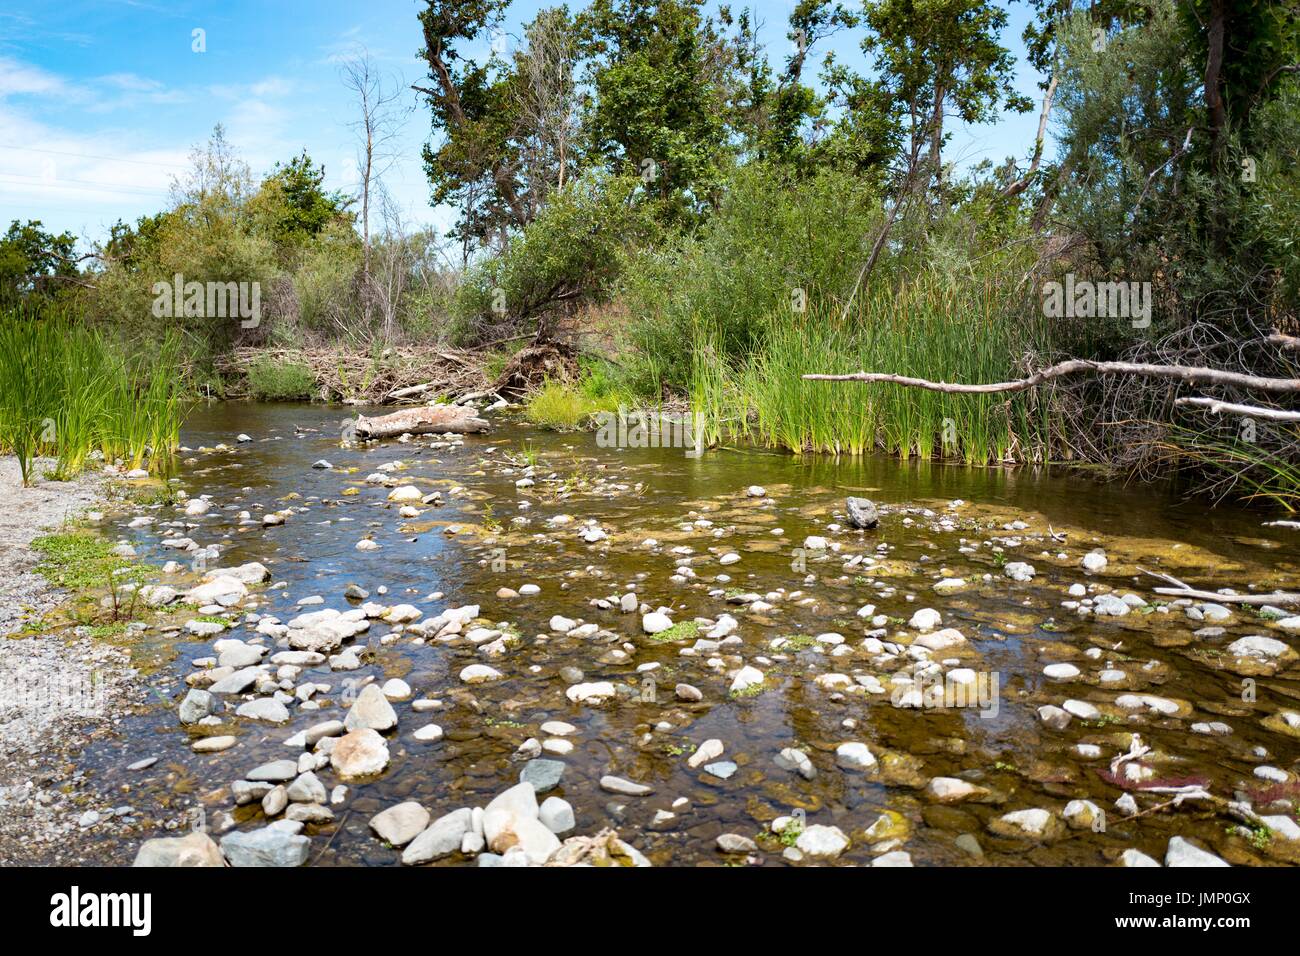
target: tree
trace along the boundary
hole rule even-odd
[[[1014,58],[998,39],[1007,21],[1007,13],[983,0],[874,0],[865,5],[864,21],[868,31],[861,48],[873,58],[884,88],[890,95],[894,114],[905,121],[913,155],[920,156],[923,141],[929,181],[943,179],[942,148],[947,139],[946,118],[953,111],[966,123],[983,123],[993,118],[999,105],[1016,112],[1028,111],[1033,104],[1014,89]]]
[[[462,258],[467,262],[472,248],[490,240],[503,249],[511,231],[525,226],[534,215],[519,179],[520,155],[515,135],[518,101],[506,66],[494,53],[484,65],[477,64],[463,56],[463,48],[499,25],[510,0],[427,0],[419,16],[424,44],[419,54],[429,67],[428,83],[413,88],[424,95],[432,113],[433,141],[423,147],[423,159],[431,187],[431,205],[451,204],[461,211],[453,235],[462,242]]]
[[[300,247],[318,235],[332,223],[344,218],[351,218],[347,212],[352,200],[339,191],[327,191],[323,186],[325,170],[323,165],[316,166],[305,149],[287,163],[277,162],[272,171],[262,182],[252,202],[262,213],[271,236],[278,244]]]
[[[861,282],[871,274],[896,223],[920,204],[929,218],[947,203],[948,190],[942,157],[948,115],[953,112],[968,124],[992,120],[999,105],[1022,112],[1032,108],[1029,100],[1014,90],[1013,77],[1014,59],[998,39],[1007,15],[983,0],[868,0],[861,20],[868,30],[860,46],[873,59],[877,76],[871,80],[832,65],[831,80],[845,95],[850,107],[850,123],[862,122],[879,141],[904,144],[901,168],[894,171],[895,195],[855,282],[846,297],[843,315],[847,315]]]
[[[0,304],[11,304],[26,296],[34,294],[52,294],[63,285],[80,282],[79,263],[89,257],[75,255],[76,238],[69,232],[54,234],[44,229],[41,220],[28,220],[25,224],[14,219],[0,242]]]
[[[613,171],[641,175],[646,194],[660,204],[668,221],[683,222],[696,218],[718,201],[725,172],[736,155],[728,118],[738,80],[730,47],[713,22],[701,13],[702,0],[595,0],[577,19],[590,96],[583,120],[591,151]]]
[[[362,268],[363,311],[368,314],[367,296],[369,287],[371,261],[370,216],[372,189],[397,159],[392,146],[401,129],[401,113],[398,108],[401,87],[378,71],[367,52],[346,60],[342,68],[344,85],[355,94],[361,116],[353,125],[359,142],[358,167],[361,188],[363,253]]]
[[[578,100],[575,73],[577,47],[571,20],[564,9],[548,9],[540,12],[534,21],[525,28],[526,45],[515,57],[515,94],[519,119],[519,137],[523,158],[522,166],[528,181],[531,205],[539,206],[551,189],[563,189],[577,167],[577,140],[579,132]]]

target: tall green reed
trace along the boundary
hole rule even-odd
[[[1013,289],[975,278],[956,280],[926,272],[898,284],[881,284],[867,290],[842,322],[838,303],[814,302],[802,314],[785,307],[768,314],[762,346],[728,365],[709,347],[710,329],[698,328],[691,402],[725,433],[745,435],[764,444],[794,451],[857,455],[880,449],[896,455],[963,460],[969,463],[1045,459],[1049,452],[1051,414],[1046,404],[1027,394],[953,395],[892,385],[812,382],[802,380],[802,374],[880,371],[950,382],[988,382],[1020,377],[1019,357],[1042,343],[1041,318]]]
[[[108,461],[121,461],[135,469],[146,464],[154,471],[165,470],[178,443],[183,413],[183,392],[177,340],[170,335],[151,353],[130,355],[98,333],[52,310],[14,309],[0,314],[0,450],[17,456],[24,485],[30,483],[32,462],[43,455],[56,458],[55,477],[67,478],[81,470],[92,453],[99,452]]]

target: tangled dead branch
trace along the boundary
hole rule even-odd
[[[1300,467],[1300,413],[1295,404],[1300,391],[1300,368],[1294,348],[1300,341],[1261,320],[1254,322],[1206,308],[1204,320],[1192,322],[1163,337],[1134,343],[1117,361],[1053,360],[1058,357],[1027,354],[1018,365],[1024,377],[1006,382],[957,384],[886,373],[861,372],[851,375],[812,375],[805,378],[835,381],[887,382],[951,394],[1031,394],[1031,402],[1051,405],[1051,455],[1057,460],[1078,460],[1101,463],[1142,479],[1168,476],[1171,466],[1191,465],[1198,472],[1201,491],[1218,498],[1243,488],[1249,496],[1268,498],[1293,509],[1300,500],[1300,489],[1292,478]],[[1207,394],[1191,396],[1178,394],[1188,384]]]
[[[357,348],[339,347],[279,348],[249,347],[235,349],[217,365],[219,370],[236,384],[226,393],[231,397],[247,397],[247,388],[240,389],[250,367],[259,362],[302,365],[310,369],[317,383],[318,394],[323,400],[374,404],[426,403],[440,397],[453,397],[484,388],[488,383],[479,354],[440,346],[398,346],[373,354]]]

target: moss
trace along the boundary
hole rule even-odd
[[[757,696],[767,689],[767,680],[751,685],[741,690],[728,692],[731,699],[743,699]]]
[[[779,840],[782,845],[786,847],[794,847],[799,837],[803,832],[803,828],[792,819],[779,834]]]
[[[97,625],[93,625],[88,628],[88,636],[94,639],[102,640],[122,636],[125,632],[127,628],[127,622],[123,621],[116,621]]]

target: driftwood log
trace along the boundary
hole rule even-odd
[[[478,416],[476,408],[468,406],[441,404],[404,409],[387,415],[370,418],[360,415],[355,421],[355,432],[357,437],[365,439],[387,438],[407,434],[480,433],[488,430],[489,423]]]

